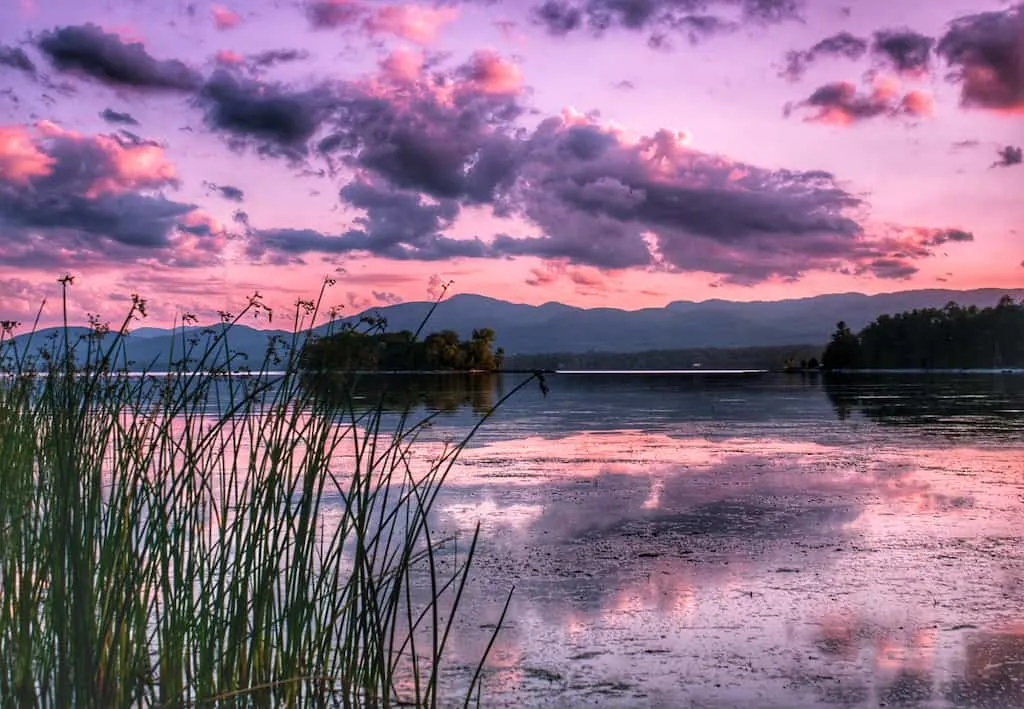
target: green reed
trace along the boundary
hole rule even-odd
[[[425,459],[417,439],[431,419],[354,406],[352,397],[322,397],[303,386],[292,365],[303,336],[302,320],[315,320],[316,304],[300,303],[293,340],[271,351],[262,366],[242,377],[230,373],[232,325],[263,307],[257,298],[203,341],[182,327],[171,356],[177,363],[169,373],[129,376],[124,331],[146,308],[137,297],[121,328],[111,331],[95,322],[92,333],[76,339],[66,324],[61,336],[46,342],[13,340],[8,326],[0,339],[4,376],[0,383],[0,705],[24,707],[343,706],[431,706],[478,701],[484,656],[468,667],[444,659],[477,546],[479,529],[466,541],[438,537],[431,528],[432,511],[447,475],[474,431]]]

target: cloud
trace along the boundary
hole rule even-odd
[[[254,146],[263,154],[282,155],[291,159],[298,159],[306,153],[306,144],[318,130],[330,107],[333,97],[329,90],[323,87],[302,91],[293,90],[283,85],[266,83],[237,76],[219,68],[203,86],[198,95],[199,104],[205,108],[205,122],[209,128],[228,133],[232,138],[234,147]]]
[[[288,63],[307,59],[310,55],[307,51],[299,49],[277,49],[275,50],[268,50],[250,55],[248,58],[249,65],[254,68],[268,68],[283,63]]]
[[[528,285],[536,287],[545,287],[564,279],[576,286],[576,291],[583,293],[603,292],[608,289],[608,277],[596,269],[571,265],[563,260],[546,261],[542,266],[532,268],[525,282]]]
[[[993,163],[992,167],[1009,167],[1019,165],[1024,161],[1024,149],[1018,146],[1012,146],[1008,145],[998,150],[997,153],[999,159]]]
[[[873,259],[856,270],[856,275],[864,275],[869,274],[877,278],[895,280],[907,280],[920,270],[906,259],[890,258]]]
[[[406,83],[413,82],[421,77],[425,64],[425,58],[423,52],[415,51],[400,47],[392,51],[380,64],[381,72],[385,79],[391,82]]]
[[[395,293],[388,291],[382,291],[372,290],[371,295],[377,303],[385,305],[395,305],[403,302],[403,298]]]
[[[372,35],[390,35],[423,45],[432,44],[440,31],[458,17],[459,9],[448,4],[428,5],[405,3],[397,3],[374,7],[362,0],[313,0],[305,4],[305,13],[312,27],[320,30],[344,27],[358,27]]]
[[[514,168],[516,143],[510,136],[517,128],[513,121],[523,112],[514,93],[517,75],[514,68],[489,54],[475,56],[449,75],[435,74],[409,81],[410,71],[395,72],[393,65],[375,81],[350,84],[341,91],[339,116],[333,132],[319,141],[318,152],[331,160],[336,153],[345,154],[349,164],[381,175],[397,187],[419,190],[439,199],[461,199],[481,203],[490,201]]]
[[[641,269],[716,274],[725,282],[752,284],[772,279],[795,280],[812,271],[878,274],[888,278],[916,267],[915,261],[929,257],[941,238],[934,233],[907,235],[878,234],[861,219],[864,203],[825,171],[763,168],[693,149],[685,132],[665,129],[639,137],[569,109],[526,130],[517,120],[522,113],[518,81],[494,82],[510,65],[483,54],[448,72],[423,71],[423,54],[407,51],[389,56],[378,75],[362,81],[340,82],[324,88],[325,115],[295,134],[295,145],[315,146],[314,153],[358,175],[339,192],[343,204],[359,213],[349,229],[333,233],[301,228],[249,229],[249,255],[270,263],[297,263],[308,257],[359,253],[399,260],[535,257],[564,264],[567,276],[581,288],[596,288],[595,270]],[[467,205],[489,208],[495,216],[525,221],[532,234],[498,234],[489,240],[452,237],[447,233]],[[870,110],[840,102],[836,105],[854,114],[922,114],[930,104],[915,92],[902,93],[897,82],[877,77],[873,96],[883,107]],[[254,82],[236,90],[253,100],[300,95],[295,90]],[[480,70],[485,62],[501,71]]]
[[[0,44],[0,67],[5,66],[20,70],[34,75],[36,71],[35,65],[24,51],[20,48]]]
[[[981,142],[976,139],[964,139],[966,140],[955,141],[951,147],[955,150],[959,150],[979,147]]]
[[[800,0],[544,0],[532,8],[534,23],[541,25],[553,36],[564,36],[585,28],[598,35],[613,29],[653,32],[650,42],[661,47],[666,41],[665,33],[685,34],[692,41],[734,30],[745,25],[766,25],[801,19],[804,2]]]
[[[908,29],[891,29],[874,32],[871,48],[872,54],[883,61],[890,68],[901,75],[922,76],[928,72],[931,53],[935,43],[934,39]]]
[[[37,146],[28,132],[18,126],[0,126],[0,179],[5,183],[23,186],[28,184],[35,178],[47,176],[52,171],[55,160]]]
[[[487,50],[482,50],[474,53],[463,67],[459,71],[459,75],[475,89],[485,94],[514,96],[522,90],[523,84],[523,77],[519,67],[503,58],[495,52]]]
[[[147,259],[184,266],[210,262],[223,245],[223,235],[207,231],[205,240],[182,229],[204,218],[194,205],[175,202],[150,191],[177,185],[174,169],[157,145],[127,143],[112,136],[86,136],[43,121],[31,129],[17,125],[0,129],[0,262],[25,267],[51,268]]]
[[[458,9],[453,7],[434,7],[410,4],[396,4],[382,7],[368,15],[364,21],[363,27],[372,34],[390,34],[423,45],[432,44],[440,30],[458,17]]]
[[[1017,114],[1024,112],[1024,4],[1001,11],[986,12],[962,17],[953,21],[936,46],[936,51],[953,69],[949,79],[960,84],[961,104],[965,107]]]
[[[230,67],[243,65],[246,61],[244,56],[231,50],[219,50],[214,57],[214,61],[222,66]]]
[[[305,5],[306,15],[314,29],[329,29],[353,23],[366,11],[358,0],[312,0]]]
[[[806,117],[805,121],[842,126],[847,126],[877,117],[897,118],[901,117],[920,118],[931,116],[934,110],[934,102],[929,94],[916,90],[909,91],[900,96],[899,82],[882,76],[876,76],[871,93],[858,93],[856,85],[845,81],[828,83],[818,88],[805,100],[786,109],[787,114],[796,109],[810,109],[811,113]]]
[[[795,50],[787,52],[784,65],[779,74],[793,82],[801,79],[810,66],[825,58],[840,58],[857,61],[869,53],[884,66],[901,75],[920,76],[928,72],[931,51],[935,43],[934,39],[908,29],[883,29],[873,33],[870,41],[845,31],[825,38],[806,50]]]
[[[309,253],[332,254],[363,252],[396,260],[438,261],[461,257],[485,257],[490,254],[486,245],[478,239],[455,239],[443,236],[441,232],[451,226],[461,209],[453,199],[430,203],[417,193],[389,187],[358,178],[341,189],[340,198],[349,206],[363,211],[365,215],[354,220],[357,227],[338,235],[328,235],[312,230],[281,229],[256,231],[250,244],[250,255],[258,257],[270,252],[288,257]]]
[[[241,19],[239,14],[222,6],[216,5],[211,10],[211,14],[215,27],[219,30],[226,30],[234,28],[240,23]]]
[[[807,50],[794,50],[786,53],[786,63],[780,73],[782,77],[795,81],[801,78],[810,65],[825,57],[839,57],[854,60],[859,59],[864,56],[868,49],[868,42],[845,31],[826,38],[820,41]]]
[[[131,114],[124,112],[120,112],[107,108],[99,114],[102,119],[109,123],[119,125],[139,125],[139,123]]]
[[[203,185],[208,190],[217,194],[221,197],[227,200],[240,203],[244,201],[244,191],[237,187],[230,185],[220,185],[204,181]]]
[[[92,23],[78,26],[68,26],[43,33],[38,40],[39,48],[59,70],[77,72],[109,85],[143,89],[177,91],[193,91],[200,83],[200,75],[179,60],[157,60],[150,55],[140,42],[123,42],[118,35],[106,32]]]
[[[683,272],[706,272],[721,275],[726,282],[752,284],[772,278],[795,280],[807,272],[867,269],[892,274],[892,263],[874,263],[880,259],[902,259],[908,262],[928,256],[937,243],[956,239],[951,230],[874,235],[852,216],[862,205],[860,199],[842,189],[832,175],[818,171],[769,170],[693,150],[679,132],[661,131],[652,136],[633,138],[574,113],[543,122],[533,136],[510,199],[512,209],[539,227],[544,236],[516,238],[508,235],[496,237],[491,247],[499,254],[536,256],[605,269],[644,267]]]

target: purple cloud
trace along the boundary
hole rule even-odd
[[[1,129],[0,139],[0,263],[25,267],[63,267],[145,260],[180,266],[195,266],[212,263],[224,243],[214,221],[191,205],[170,200],[154,191],[178,185],[173,168],[164,158],[161,148],[148,144],[125,144],[113,136],[86,136],[43,122],[33,132],[20,128]],[[206,224],[205,239],[195,239],[197,226]]]
[[[872,54],[899,74],[912,75],[922,75],[928,72],[932,50],[935,44],[935,39],[908,29],[891,29],[874,32],[871,48]]]
[[[792,81],[802,78],[807,68],[812,64],[823,58],[830,57],[836,57],[857,60],[864,56],[868,49],[868,42],[845,31],[826,38],[820,41],[807,50],[793,50],[786,54],[786,63],[779,75]]]
[[[961,105],[970,108],[978,108],[1010,113],[1024,113],[1024,4],[1001,11],[986,12],[962,17],[953,21],[936,46],[936,52],[954,69],[949,78],[961,85]]]
[[[254,145],[261,154],[283,156],[296,161],[306,154],[308,141],[314,136],[334,104],[335,97],[329,88],[323,86],[303,91],[294,90],[283,85],[266,83],[238,76],[226,70],[218,69],[203,86],[198,94],[198,102],[205,110],[205,121],[209,128],[229,134],[235,147]]]
[[[120,112],[107,108],[99,114],[102,119],[108,123],[116,125],[139,125],[139,123],[131,114],[124,112]]]
[[[1024,161],[1024,149],[1018,146],[1011,146],[1009,145],[1002,148],[997,151],[998,156],[998,160],[993,163],[992,167],[1009,167],[1019,165]]]
[[[24,51],[20,48],[0,44],[0,67],[4,66],[20,70],[34,75],[36,71],[35,65]]]
[[[158,60],[152,57],[140,42],[123,42],[118,35],[105,32],[95,24],[89,24],[59,28],[42,34],[38,40],[39,48],[59,70],[78,72],[106,84],[142,89],[177,91],[192,91],[200,84],[199,74],[179,60]]]
[[[772,24],[801,19],[804,3],[800,0],[546,0],[533,7],[532,13],[534,21],[545,28],[550,35],[561,36],[586,28],[597,35],[618,28],[629,30],[654,32],[651,39],[654,45],[663,46],[666,40],[665,32],[682,33],[692,41],[752,24]]]
[[[819,87],[807,99],[785,108],[787,116],[797,109],[811,109],[805,121],[842,126],[847,126],[867,120],[880,117],[897,118],[901,117],[918,118],[931,116],[933,109],[933,101],[930,95],[920,91],[912,90],[900,95],[897,83],[877,79],[870,93],[860,93],[852,82],[833,82]]]

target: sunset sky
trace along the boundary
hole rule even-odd
[[[45,297],[49,322],[59,275],[72,273],[74,312],[119,316],[132,292],[148,297],[151,324],[169,324],[178,313],[237,309],[257,289],[276,310],[316,293],[325,276],[336,279],[327,300],[351,313],[395,302],[426,299],[450,279],[452,293],[478,293],[518,302],[637,308],[711,298],[762,300],[833,292],[1024,286],[1024,6],[998,0],[806,0],[448,0],[437,3],[364,0],[1,0],[0,5],[0,319],[30,320]]]

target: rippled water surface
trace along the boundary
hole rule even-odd
[[[720,376],[573,374],[549,376],[547,398],[533,385],[508,401],[474,439],[446,486],[436,525],[445,531],[469,534],[478,520],[482,525],[482,547],[456,642],[457,653],[468,659],[480,651],[510,588],[515,587],[508,617],[489,661],[484,706],[845,707],[1024,707],[1024,378],[1016,376],[873,377],[826,382],[817,377],[763,374]],[[459,435],[520,378],[508,374],[501,379],[451,380],[428,394],[426,407],[443,409],[431,436]]]

